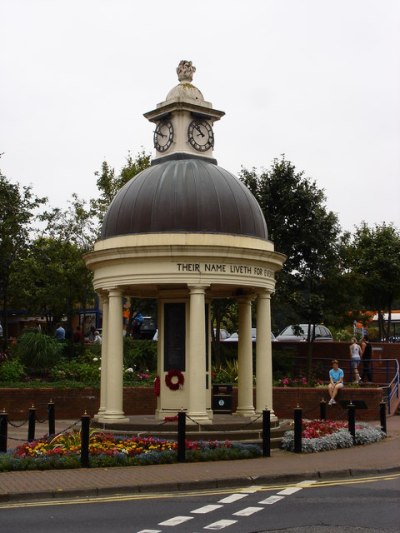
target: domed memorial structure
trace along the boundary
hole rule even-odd
[[[179,84],[168,93],[166,100],[144,116],[155,124],[154,137],[155,156],[150,167],[132,178],[117,194],[110,206],[104,220],[100,240],[95,243],[94,251],[85,256],[87,266],[94,271],[94,287],[101,297],[103,310],[103,332],[100,409],[96,418],[103,423],[120,422],[127,419],[123,409],[123,365],[122,300],[124,296],[140,298],[156,298],[158,303],[158,345],[157,372],[160,378],[155,418],[160,420],[183,409],[189,414],[188,423],[212,424],[211,349],[209,306],[214,298],[231,298],[237,300],[239,308],[238,374],[238,403],[235,415],[253,417],[267,407],[274,419],[272,400],[272,360],[270,314],[270,297],[275,285],[274,275],[282,266],[285,257],[274,250],[260,206],[246,187],[233,175],[219,166],[213,156],[214,142],[214,123],[225,114],[215,109],[192,83],[195,68],[190,61],[181,61],[177,69]],[[253,401],[253,382],[251,301],[256,299],[257,338],[256,347],[256,407]]]

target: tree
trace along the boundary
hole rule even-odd
[[[33,222],[37,217],[36,209],[46,203],[47,199],[38,197],[33,194],[31,187],[21,186],[17,183],[13,185],[0,171],[0,300],[3,328],[3,345],[5,350],[7,346],[8,330],[8,306],[12,295],[10,289],[11,280],[17,269],[19,263],[26,253],[28,248],[30,237],[30,229]]]
[[[131,179],[136,175],[150,166],[151,156],[143,151],[138,152],[135,159],[129,151],[126,163],[117,177],[114,170],[105,160],[102,164],[101,171],[95,173],[98,179],[96,183],[101,195],[96,199],[91,199],[91,213],[97,217],[100,229],[105,214],[114,197],[121,188]]]
[[[47,223],[41,234],[54,239],[73,243],[77,246],[84,252],[88,251],[93,245],[97,237],[97,226],[95,218],[95,214],[90,208],[85,201],[81,199],[74,193],[67,209],[54,208],[41,214],[39,218],[41,221]]]
[[[285,254],[287,258],[282,271],[277,277],[277,288],[272,303],[275,322],[274,326],[280,328],[290,323],[306,322],[314,324],[322,320],[329,305],[327,299],[330,280],[337,279],[339,260],[338,251],[340,228],[337,217],[333,212],[327,210],[325,205],[326,199],[324,191],[318,188],[315,182],[305,177],[303,172],[297,172],[295,166],[282,155],[281,159],[275,159],[270,170],[263,171],[259,176],[254,168],[250,171],[242,168],[240,175],[241,179],[257,199],[263,211],[271,239],[274,243],[276,250]]]
[[[72,330],[72,319],[77,307],[81,307],[84,302],[94,294],[92,284],[92,273],[87,269],[82,257],[82,249],[72,242],[61,239],[57,239],[41,236],[32,243],[26,256],[21,262],[18,275],[19,285],[19,293],[24,301],[24,307],[29,313],[46,317],[47,329],[50,333],[54,328],[54,324],[59,321],[66,315],[68,320],[68,329],[70,334]]]
[[[348,255],[349,263],[357,280],[364,308],[378,311],[379,334],[381,339],[387,340],[390,334],[391,316],[393,305],[400,296],[400,232],[391,224],[376,225],[371,228],[364,221],[356,230],[354,235],[348,244]],[[388,320],[386,325],[383,317],[386,312],[388,313]]]

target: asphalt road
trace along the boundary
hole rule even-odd
[[[50,529],[59,533],[158,533],[167,531],[172,533],[195,533],[201,531],[225,531],[229,533],[246,533],[283,531],[315,533],[338,532],[400,532],[400,473],[365,478],[324,481],[304,481],[300,483],[276,486],[256,486],[237,489],[204,490],[170,494],[141,494],[53,501],[6,503],[0,505],[0,529],[2,533],[43,533]]]

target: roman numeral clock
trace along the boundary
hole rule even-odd
[[[213,124],[223,116],[224,112],[213,109],[212,103],[205,101],[200,90],[192,84],[195,68],[190,61],[182,60],[176,70],[180,83],[169,92],[165,101],[158,104],[156,109],[143,115],[156,126],[153,132],[153,143],[156,153],[153,159],[153,164],[161,163],[164,159],[171,159],[184,157],[200,157],[216,163],[213,156],[215,138],[214,137]]]

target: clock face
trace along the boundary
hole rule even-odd
[[[171,145],[173,141],[174,130],[171,121],[163,121],[159,122],[154,132],[154,136],[153,138],[154,142],[154,146],[158,152],[164,152],[168,150]]]
[[[207,151],[214,146],[214,137],[212,127],[206,120],[194,120],[189,124],[188,131],[188,140],[192,147],[198,151],[203,152]]]

